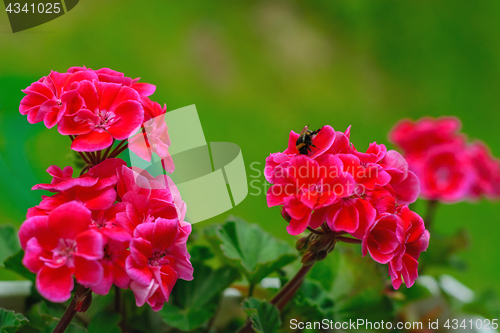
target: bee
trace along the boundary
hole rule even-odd
[[[318,134],[321,129],[321,128],[315,131],[313,131],[309,130],[308,125],[302,129],[296,142],[296,147],[300,154],[304,155],[308,155],[309,151],[311,151],[311,147],[316,147],[312,142],[312,136]]]

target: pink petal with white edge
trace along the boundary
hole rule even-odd
[[[101,234],[95,230],[91,229],[83,232],[79,234],[76,238],[78,252],[74,255],[82,257],[89,260],[95,260],[100,259],[104,256],[103,249],[103,238]]]
[[[138,265],[133,258],[129,256],[126,261],[126,269],[127,273],[131,279],[131,280],[143,285],[148,285],[152,279],[153,275],[150,269],[147,265]]]
[[[148,264],[148,259],[153,255],[153,249],[150,242],[148,240],[141,238],[134,238],[130,243],[130,250],[131,256],[134,260],[136,265],[145,266]],[[146,223],[151,225],[154,223]]]
[[[395,183],[400,182],[407,177],[408,171],[408,164],[404,157],[398,152],[394,150],[389,150],[386,154],[384,158],[381,163],[387,171],[392,177],[391,183],[393,182]]]
[[[158,218],[154,223],[154,231],[153,238],[151,244],[154,250],[158,250],[162,251],[171,246],[173,243],[178,233],[178,229],[179,221],[176,219],[170,219]],[[140,227],[146,224],[140,224],[136,230],[142,228]],[[140,234],[140,231],[137,233]]]
[[[19,230],[19,236],[21,247],[24,249],[26,249],[27,242],[33,237],[38,238],[42,242],[41,246],[48,250],[51,250],[56,247],[58,243],[58,239],[54,235],[49,227],[48,220],[48,216],[34,216],[27,219],[21,226]]]
[[[412,171],[408,171],[408,175],[403,181],[399,183],[391,184],[392,187],[396,194],[397,198],[397,203],[400,205],[405,205],[410,204],[416,201],[420,192],[420,182],[417,176]]]
[[[136,299],[136,305],[139,307],[143,306],[146,302],[157,289],[158,289],[159,285],[153,280],[151,280],[147,285],[143,285],[134,281],[133,280],[130,284],[130,288],[133,292]]]
[[[74,286],[72,271],[66,266],[55,269],[45,266],[38,272],[36,279],[36,288],[42,296],[52,302],[63,302],[68,300],[71,296],[71,292]]]
[[[27,243],[25,253],[22,261],[23,265],[31,271],[31,272],[36,273],[43,267],[45,262],[41,260],[42,257],[51,258],[52,253],[47,250],[42,248],[36,238],[31,238]]]

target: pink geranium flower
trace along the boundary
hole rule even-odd
[[[405,240],[403,226],[399,216],[393,214],[385,213],[380,215],[363,237],[362,247],[363,257],[369,252],[371,257],[376,261],[383,264],[389,263],[394,257],[400,253]]]
[[[386,187],[390,188],[393,192],[398,204],[403,205],[412,203],[416,201],[420,192],[420,183],[418,178],[413,171],[409,171],[408,164],[404,157],[398,152],[394,150],[389,150],[380,162],[383,169],[392,177],[389,183]]]
[[[272,153],[266,160],[266,164],[264,174],[266,178],[269,182],[274,183],[273,179],[274,169],[279,165],[290,160],[294,156],[300,155],[296,143],[300,135],[292,130],[289,135],[288,146],[282,153]],[[331,126],[326,125],[321,128],[317,134],[313,136],[311,145],[307,156],[314,158],[318,157],[330,148],[334,142],[336,133]]]
[[[85,107],[80,110],[74,115],[70,115],[63,117],[59,123],[58,128],[59,132],[64,135],[77,135],[71,146],[72,149],[78,151],[95,151],[105,149],[112,145],[113,139],[122,140],[126,139],[135,130],[142,124],[144,116],[144,111],[140,101],[140,97],[136,90],[120,84],[94,81],[81,81],[78,92],[84,101]]]
[[[33,124],[43,121],[46,127],[51,128],[58,123],[65,114],[74,114],[82,107],[83,101],[77,91],[79,86],[78,82],[85,80],[92,80],[97,79],[97,75],[91,72],[69,73],[60,73],[52,71],[49,75],[32,84],[22,92],[27,94],[21,101],[19,110],[21,114],[28,116],[28,121]]]
[[[138,133],[129,138],[128,145],[129,149],[141,158],[149,162],[152,158],[152,154],[156,153],[161,160],[163,168],[168,172],[171,173],[175,170],[173,160],[168,150],[171,143],[168,133],[168,128],[165,119],[166,105],[162,109],[159,104],[151,101],[147,98],[141,98],[144,106],[145,114],[145,121],[142,125]],[[145,100],[148,104],[144,104]]]
[[[483,195],[491,199],[500,198],[500,162],[493,157],[484,143],[477,141],[472,144],[467,145],[465,135],[459,132],[461,124],[457,118],[451,117],[442,117],[434,119],[426,117],[414,122],[409,120],[403,120],[394,127],[389,136],[392,141],[403,149],[411,171],[419,178],[422,191],[422,197],[429,200],[437,200],[445,202],[455,202],[467,199],[476,200]],[[401,186],[407,187],[413,182],[410,174],[409,179],[397,185],[391,184],[397,192]]]
[[[130,255],[126,261],[126,270],[132,281],[130,287],[134,293],[137,306],[142,306],[147,302],[156,311],[160,310],[168,299],[171,292],[178,278],[189,280],[193,279],[193,271],[185,245],[187,238],[191,232],[191,225],[188,223],[159,218],[153,223],[145,223],[138,225],[134,232],[134,237],[130,244]]]
[[[99,261],[103,256],[103,239],[99,232],[89,229],[91,221],[91,212],[82,205],[76,202],[68,202],[54,209],[48,216],[38,216],[32,217],[25,221],[21,227],[19,233],[21,245],[25,252],[23,263],[29,270],[37,274],[36,281],[36,286],[41,295],[53,302],[61,302],[69,299],[74,285],[73,276],[76,277],[77,282],[84,285],[93,285],[99,283],[103,276],[103,269]]]
[[[421,253],[422,252],[427,250],[429,243],[430,233],[425,228],[424,222],[420,216],[412,211],[406,206],[402,206],[399,210],[401,227],[404,233],[404,246],[401,247],[401,251],[389,262],[389,273],[394,288],[398,289],[404,280],[407,287],[411,287],[414,283],[418,276],[418,260]]]
[[[458,143],[437,146],[429,150],[426,157],[419,163],[414,163],[413,168],[421,183],[421,195],[425,198],[431,200],[440,200],[446,202],[454,202],[465,199],[469,194],[471,186],[474,180],[474,172],[468,155],[463,145]]]
[[[309,226],[316,228],[320,226],[314,220],[311,226],[311,214],[314,210],[331,205],[340,199],[351,195],[354,188],[354,181],[352,176],[348,173],[343,171],[343,166],[342,162],[338,157],[331,155],[326,155],[313,159],[304,155],[299,155],[291,158],[289,162],[286,162],[276,168],[274,179],[280,181],[276,184],[272,185],[269,189],[267,195],[268,207],[283,205],[286,212],[291,218],[290,222],[287,229],[290,234],[295,235],[302,233]]]
[[[78,87],[78,82],[85,80],[92,80],[97,79],[97,75],[91,72],[85,73],[86,72],[72,74],[68,73],[60,73],[53,71],[47,76],[42,78],[38,81],[33,83],[23,91],[26,95],[21,101],[19,111],[24,115],[28,115],[28,123],[33,124],[42,121],[48,128],[52,128],[66,114],[74,114],[82,107],[83,101],[76,91]]]
[[[467,152],[469,156],[474,175],[474,180],[471,185],[470,193],[469,194],[472,199],[478,199],[482,194],[491,199],[500,199],[500,161],[492,156],[488,147],[482,141],[476,141],[467,148]]]
[[[434,119],[426,117],[414,122],[408,119],[404,119],[394,126],[389,135],[389,139],[400,147],[408,158],[420,158],[427,153],[429,149],[437,145],[456,142],[462,140],[462,136],[458,132],[461,127],[461,123],[459,119],[455,117],[442,117]]]
[[[72,67],[68,69],[68,73],[87,72],[92,72],[96,74],[100,82],[116,83],[121,84],[125,86],[129,86],[138,92],[142,96],[146,97],[151,95],[156,91],[156,86],[148,83],[138,82],[140,78],[133,79],[124,75],[124,73],[113,70],[109,68],[101,68],[97,70],[93,70],[84,66],[82,67]]]
[[[108,294],[111,287],[114,284],[120,288],[127,289],[130,283],[130,278],[126,272],[125,263],[126,259],[130,254],[127,248],[128,246],[128,242],[122,242],[110,239],[108,239],[105,244],[103,250],[104,255],[100,262],[103,268],[103,277],[100,283],[91,286],[92,291],[98,294],[103,295]]]

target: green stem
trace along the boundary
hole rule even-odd
[[[57,325],[54,329],[52,333],[60,333],[64,332],[71,322],[77,312],[76,307],[78,303],[82,301],[81,297],[87,297],[85,296],[89,291],[89,289],[84,287],[80,285],[77,290],[70,304],[64,313]]]
[[[252,297],[254,291],[255,285],[254,283],[250,282],[249,281],[248,297]]]
[[[301,267],[301,268],[292,279],[287,282],[280,290],[271,300],[270,303],[276,305],[279,310],[282,310],[291,299],[299,288],[303,281],[306,275],[310,270],[314,266],[313,264]],[[247,320],[244,326],[243,326],[236,332],[241,333],[249,333],[253,332],[251,320]]]
[[[435,200],[429,200],[427,206],[427,211],[425,217],[424,224],[425,222],[426,229],[431,230],[435,215],[436,211],[439,201]]]

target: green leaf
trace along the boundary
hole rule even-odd
[[[251,319],[253,329],[257,332],[264,333],[272,333],[277,331],[281,325],[280,313],[277,307],[269,302],[260,300],[252,297],[247,299],[243,301],[243,309]]]
[[[59,304],[49,303],[42,301],[33,305],[30,309],[27,314],[29,321],[27,327],[32,328],[28,331],[31,331],[35,330],[42,333],[50,333],[53,331],[60,319],[60,318],[64,312],[64,308],[62,308]],[[74,318],[72,323],[66,328],[65,333],[87,333],[86,329],[74,322],[78,319]]]
[[[5,225],[0,225],[0,265],[3,265],[3,262],[9,257],[13,255],[21,249],[18,238],[16,229],[13,225],[7,224]]]
[[[308,275],[308,279],[317,281],[325,289],[333,303],[333,314],[336,321],[347,321],[362,318],[372,320],[390,319],[393,308],[392,302],[382,293],[389,280],[386,266],[377,263],[369,257],[362,257],[359,247],[354,247],[350,244],[337,244],[335,250],[323,261],[317,262]]]
[[[121,333],[121,328],[120,330],[119,324],[121,320],[121,317],[117,312],[103,311],[93,317],[88,326],[87,329],[89,333]]]
[[[419,259],[419,269],[430,266],[441,266],[450,267],[458,270],[465,271],[467,267],[466,262],[457,257],[457,253],[466,249],[470,243],[470,236],[468,231],[464,229],[460,229],[452,235],[445,236],[435,232],[432,234],[433,241],[429,243],[429,247],[428,250],[422,253]]]
[[[174,288],[171,296],[173,301],[166,304],[160,312],[161,317],[169,325],[184,331],[190,331],[200,326],[213,316],[216,310],[220,294],[235,280],[239,277],[239,273],[237,269],[231,266],[224,266],[216,270],[214,270],[200,262],[193,262],[195,278],[191,281],[178,280]]]
[[[250,224],[241,219],[232,217],[216,231],[222,243],[221,248],[226,256],[231,259],[237,260],[241,265],[243,272],[248,279],[250,284],[255,284],[273,272],[293,262],[297,257],[294,250],[285,242],[277,239],[265,231],[259,226],[255,224]]]
[[[36,276],[35,274],[31,272],[23,265],[22,260],[24,255],[24,251],[22,249],[13,255],[7,258],[4,262],[5,267],[12,271],[13,271],[26,278],[32,281],[33,282],[35,282]]]
[[[27,316],[30,322],[30,326],[37,328],[40,330],[42,330],[49,325],[54,321],[57,321],[53,315],[49,314],[49,310],[45,301],[41,301],[33,305],[28,311]]]
[[[296,306],[293,310],[296,312],[297,316],[311,320],[320,320],[324,318],[333,318],[334,303],[331,294],[324,289],[319,282],[310,280],[306,278],[294,298],[294,302]]]
[[[74,323],[70,323],[64,331],[66,333],[88,333],[87,329]],[[55,327],[57,326],[58,320],[55,320],[51,322],[42,330],[42,333],[52,333]]]
[[[20,328],[27,323],[28,323],[28,319],[21,314],[15,313],[15,312],[0,308],[0,325],[1,333],[14,333]]]

